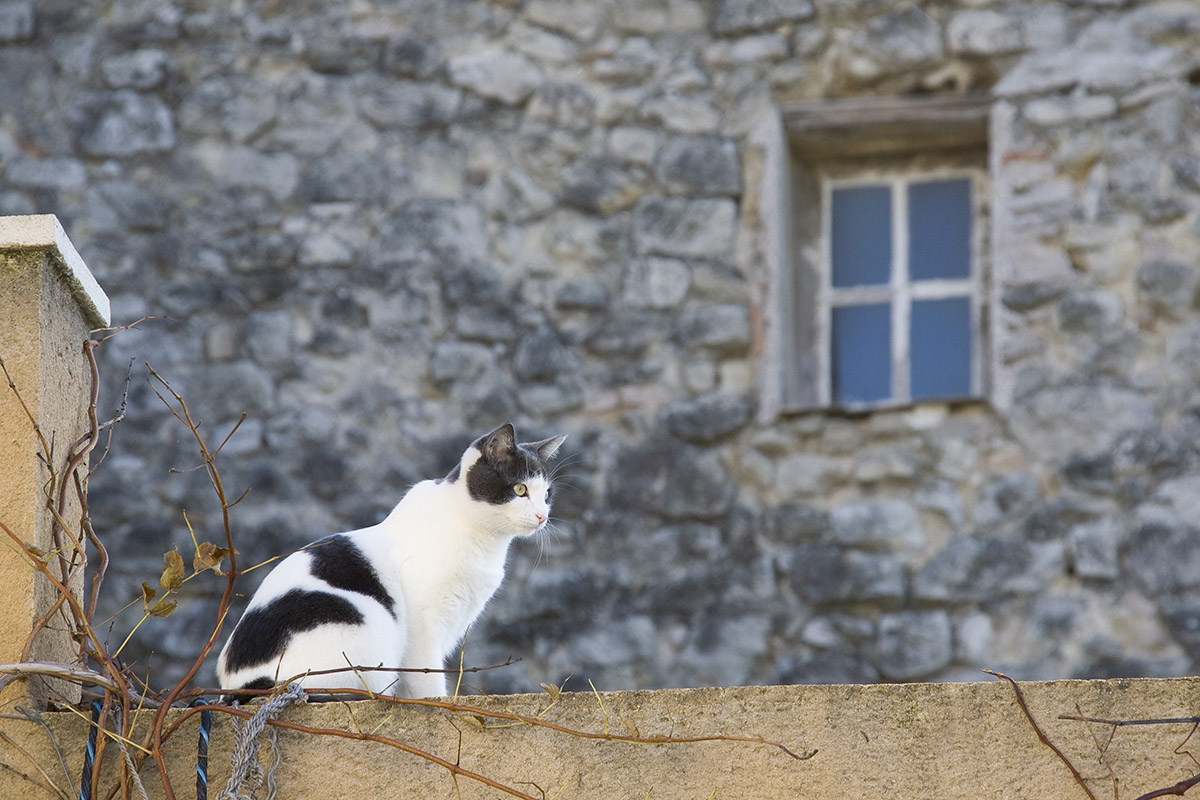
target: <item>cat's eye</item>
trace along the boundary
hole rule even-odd
[[[527,494],[528,490],[527,486],[522,483],[518,483],[513,486],[513,491],[515,495],[524,497]]]

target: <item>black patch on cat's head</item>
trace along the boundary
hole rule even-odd
[[[365,618],[349,600],[330,593],[293,589],[262,606],[248,611],[238,623],[231,637],[225,656],[224,670],[230,673],[244,668],[271,664],[278,659],[294,634],[314,629],[323,624],[364,624]]]
[[[480,452],[480,457],[467,471],[466,484],[469,495],[474,500],[496,505],[504,504],[515,497],[513,490],[514,485],[537,475],[547,476],[546,463],[554,454],[565,437],[557,437],[539,442],[517,444],[515,430],[511,423],[507,423],[477,440],[471,445]]]
[[[310,570],[312,575],[333,587],[365,595],[380,602],[395,619],[394,600],[383,585],[377,572],[363,553],[348,536],[340,534],[322,538],[306,548],[311,557]]]

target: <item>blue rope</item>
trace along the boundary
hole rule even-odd
[[[209,733],[212,728],[212,709],[204,709],[200,714],[200,738],[196,746],[196,800],[209,800]],[[191,705],[208,705],[203,698],[198,698]]]
[[[92,704],[91,723],[85,753],[80,786],[80,800],[91,800],[92,794],[92,779],[102,704],[100,700],[95,700]]]

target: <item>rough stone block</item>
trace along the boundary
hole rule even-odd
[[[736,494],[736,488],[725,469],[718,452],[664,439],[648,441],[643,445],[622,452],[617,459],[624,467],[610,478],[609,500],[616,505],[673,519],[718,519],[732,507]]]
[[[841,504],[830,511],[831,529],[830,540],[841,545],[889,551],[909,550],[921,547],[925,541],[925,534],[918,513],[912,504],[898,497]]]
[[[950,618],[944,610],[926,611],[902,611],[884,615],[880,618],[878,637],[875,648],[875,665],[883,677],[892,680],[912,680],[933,674],[948,665],[953,657],[953,636]]]
[[[1133,531],[1129,538],[1128,565],[1134,576],[1145,591],[1157,594],[1168,594],[1200,586],[1200,530],[1185,524],[1148,523]]]
[[[721,199],[647,198],[640,201],[634,209],[634,239],[638,252],[655,255],[677,255],[684,258],[708,258],[731,261],[733,253],[734,226],[737,220],[737,207],[732,200]]]
[[[72,113],[80,146],[87,155],[121,157],[166,152],[174,148],[176,141],[172,112],[159,97],[119,89],[113,93],[88,96]]]
[[[674,403],[665,410],[665,418],[668,429],[675,435],[684,440],[702,444],[712,443],[740,429],[749,423],[753,415],[754,406],[750,400],[743,396],[723,394],[710,394],[696,399]]]
[[[850,38],[844,58],[845,70],[859,82],[870,83],[886,75],[932,65],[941,57],[943,50],[941,25],[912,2],[902,2],[887,13],[873,17]]]
[[[659,180],[673,191],[695,196],[738,195],[742,191],[741,167],[736,144],[729,140],[711,136],[696,136],[672,138],[662,150],[657,163],[657,173]]]
[[[692,270],[686,262],[676,259],[648,257],[631,261],[625,271],[623,291],[624,302],[631,306],[656,309],[669,309],[678,307],[685,299],[692,284]]]
[[[364,117],[381,128],[416,129],[441,127],[448,124],[456,118],[462,103],[462,93],[458,90],[436,84],[389,82],[362,93],[359,97],[359,106]]]
[[[812,18],[815,12],[811,0],[721,0],[717,7],[713,21],[713,28],[716,33],[722,35],[762,30],[776,27],[782,23],[803,21]]]
[[[543,80],[543,74],[534,63],[522,54],[494,47],[490,47],[479,51],[450,58],[446,66],[448,76],[453,83],[487,98],[496,100],[509,105],[515,105],[524,101]]]
[[[609,215],[632,207],[646,191],[648,184],[642,168],[605,155],[599,156],[585,155],[571,163],[561,174],[562,187],[561,198],[564,203],[587,212]]]
[[[799,545],[787,549],[779,555],[779,565],[796,592],[808,602],[819,605],[840,604],[857,602],[896,603],[903,599],[907,586],[907,579],[903,564],[891,555],[864,552],[836,547]]]
[[[0,6],[0,43],[25,41],[33,37],[35,27],[35,10],[33,2],[2,2]]]
[[[1069,548],[1075,574],[1085,578],[1112,580],[1120,576],[1120,566],[1118,549],[1122,542],[1122,527],[1119,521],[1111,518],[1105,518],[1095,521],[1078,525],[1072,528],[1069,535]]]
[[[918,572],[913,583],[913,596],[919,600],[960,602],[977,602],[1011,594],[1035,593],[1063,571],[1063,549],[1060,543],[1034,544],[1022,541],[983,539],[968,536],[956,538],[938,553]]]
[[[166,81],[168,62],[167,52],[159,49],[144,49],[105,58],[101,63],[101,73],[109,87],[115,89],[130,89],[145,91],[160,87]]]
[[[743,355],[751,343],[750,317],[748,309],[739,305],[714,305],[686,310],[680,316],[677,324],[676,339],[685,347],[707,349],[729,355]]]

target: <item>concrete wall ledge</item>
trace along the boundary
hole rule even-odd
[[[0,217],[0,251],[13,250],[44,250],[50,252],[58,267],[64,283],[78,304],[86,322],[94,328],[107,327],[111,321],[111,311],[109,299],[71,242],[57,217],[52,214]]]
[[[909,800],[964,798],[1088,798],[1062,761],[1040,740],[1019,707],[1010,683],[992,682],[948,684],[785,686],[563,694],[554,701],[549,694],[464,699],[476,708],[513,712],[589,733],[650,737],[750,736],[776,741],[799,753],[818,752],[800,761],[771,745],[740,741],[658,744],[598,740],[441,709],[372,701],[315,704],[285,709],[280,720],[314,727],[366,732],[398,740],[538,798],[889,798]],[[1200,738],[1189,741],[1190,721],[1119,727],[1060,719],[1075,714],[1115,720],[1190,718],[1198,712],[1200,678],[1032,682],[1020,684],[1030,710],[1045,733],[1081,773],[1096,798],[1129,800],[1189,778],[1200,768],[1187,752],[1200,753]],[[495,798],[503,793],[460,776],[456,783],[444,768],[382,744],[281,730],[278,737],[283,760],[278,772],[279,796],[296,800],[376,797]],[[0,727],[10,741],[1,743],[0,797],[41,797],[15,770],[37,775],[15,746],[24,747],[49,774],[64,778],[45,731],[33,723],[4,718]],[[193,716],[170,742],[168,762],[181,797],[192,795],[198,716]],[[45,714],[71,769],[81,766],[87,723],[76,713]],[[210,786],[214,797],[227,780],[232,733],[228,717],[217,713],[212,735]],[[142,770],[152,795],[162,795],[152,763]]]

